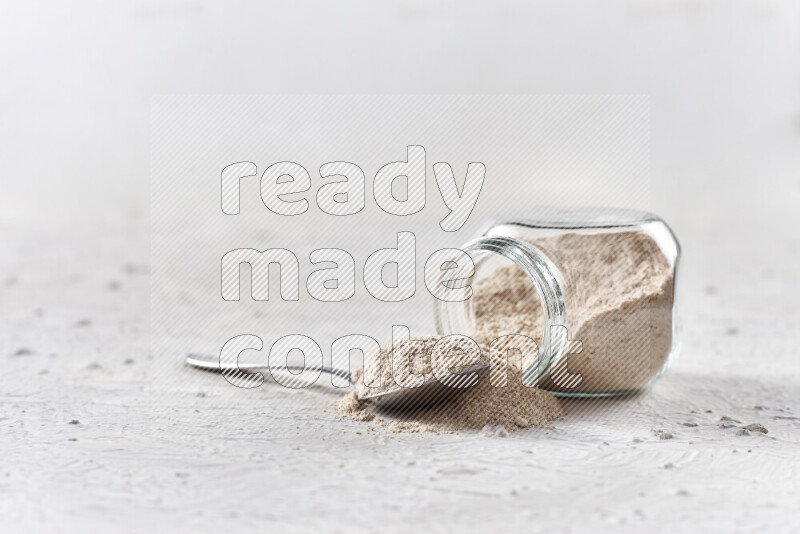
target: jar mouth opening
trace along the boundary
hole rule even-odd
[[[542,312],[543,328],[542,333],[530,332],[510,332],[506,334],[517,334],[529,337],[539,335],[538,351],[529,366],[522,370],[522,379],[526,384],[534,385],[542,383],[549,375],[549,371],[564,354],[567,343],[567,322],[565,301],[563,288],[564,280],[558,268],[547,256],[544,252],[527,242],[503,236],[485,236],[469,242],[460,248],[472,258],[476,271],[470,276],[464,276],[473,285],[479,267],[494,254],[511,261],[524,272],[536,290]],[[460,334],[471,336],[476,330],[476,321],[473,297],[464,301],[452,302],[436,299],[434,313],[437,332],[441,335]]]

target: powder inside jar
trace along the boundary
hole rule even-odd
[[[552,376],[563,376],[567,362],[569,373],[581,375],[580,383],[563,391],[594,393],[633,390],[647,385],[663,366],[672,348],[673,280],[671,266],[652,238],[639,231],[588,235],[571,233],[533,240],[532,244],[544,252],[558,267],[563,276],[569,339],[581,341],[582,350],[559,361],[552,370]],[[505,266],[494,270],[474,285],[474,307],[477,326],[471,337],[485,343],[507,334],[525,334],[540,344],[543,327],[541,303],[532,282],[517,266]],[[509,353],[510,363],[520,369],[519,353]],[[562,389],[550,380],[544,383],[548,389]]]

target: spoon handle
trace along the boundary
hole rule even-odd
[[[187,356],[186,361],[189,365],[206,370],[220,372],[230,370],[235,370],[246,371],[252,371],[262,369],[266,369],[271,371],[278,370],[301,370],[319,371],[344,378],[352,384],[353,382],[349,372],[347,371],[326,366],[300,365],[285,364],[281,365],[271,366],[255,363],[247,363],[241,362],[236,365],[222,365],[218,356],[193,353]]]

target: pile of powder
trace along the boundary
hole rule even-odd
[[[442,402],[426,406],[407,406],[382,415],[390,416],[392,420],[379,419],[381,424],[394,432],[415,432],[426,431],[443,432],[482,428],[488,425],[500,425],[511,431],[520,427],[539,426],[566,414],[554,395],[540,389],[523,385],[519,373],[507,368],[502,361],[495,361],[496,355],[491,355],[492,371],[491,377],[484,376],[478,383],[454,394]],[[412,383],[477,363],[477,353],[468,353],[471,343],[452,343],[444,350],[432,350],[441,336],[432,336],[404,341],[394,346],[394,357],[391,347],[386,347],[366,362],[365,372],[356,372],[357,389],[335,404],[335,410],[353,420],[368,421],[376,417],[367,404],[360,402],[358,396],[394,388],[410,379]],[[382,379],[381,388],[369,388],[364,382],[365,374],[370,377],[367,382],[374,382],[379,364]],[[481,346],[481,357],[486,358],[489,353],[487,346]],[[393,378],[390,370],[396,360],[403,362],[394,364],[398,372]],[[465,358],[454,357],[458,350],[464,350]]]
[[[589,235],[570,233],[533,240],[532,244],[543,251],[563,274],[569,339],[582,341],[582,352],[561,359],[551,371],[557,377],[563,374],[567,360],[569,373],[581,373],[581,382],[569,392],[610,392],[631,390],[645,386],[661,369],[672,348],[673,276],[669,263],[652,238],[642,232],[626,232]],[[521,269],[512,264],[495,270],[475,283],[473,302],[476,319],[476,330],[471,337],[484,344],[505,334],[524,334],[541,343],[543,325],[541,304],[533,285]],[[520,369],[519,352],[511,351],[508,362],[513,368]],[[560,389],[557,384],[549,381],[542,384],[549,389]]]

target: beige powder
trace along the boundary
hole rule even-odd
[[[425,337],[414,337],[400,342],[391,347],[384,347],[377,356],[367,359],[364,368],[355,374],[358,392],[362,396],[380,393],[405,387],[412,387],[424,380],[428,380],[475,365],[488,362],[488,347],[479,345],[470,339],[460,336],[429,336]]]
[[[568,355],[568,372],[581,374],[581,382],[571,392],[609,392],[631,390],[645,386],[662,367],[670,353],[672,342],[673,279],[670,265],[652,238],[637,231],[588,235],[571,233],[535,240],[531,243],[542,250],[559,268],[564,278],[569,339],[582,341],[582,352]],[[496,269],[474,285],[474,306],[476,317],[476,330],[472,335],[477,341],[485,343],[507,334],[524,334],[540,342],[543,328],[541,305],[533,285],[521,269],[512,265]],[[519,352],[509,354],[509,364],[520,369]],[[552,370],[558,377],[564,370],[564,359]],[[548,381],[547,389],[561,389]]]
[[[379,424],[394,432],[411,432],[430,431],[441,432],[479,429],[491,424],[501,425],[510,432],[520,427],[540,426],[565,414],[560,404],[552,394],[523,384],[518,373],[509,371],[505,382],[498,374],[506,368],[500,361],[492,361],[491,381],[485,377],[476,384],[450,397],[445,401],[427,406],[410,406],[380,414],[392,419],[378,418]],[[486,358],[489,352],[487,346],[481,346],[481,355],[477,354],[470,342],[454,341],[444,346],[444,350],[432,350],[441,336],[430,336],[397,343],[393,357],[391,347],[384,347],[379,354],[367,361],[365,368],[369,383],[375,383],[379,364],[383,383],[380,388],[369,388],[364,382],[364,373],[357,371],[354,375],[358,390],[349,394],[335,404],[335,410],[354,420],[371,420],[374,416],[368,405],[358,400],[358,396],[396,388],[407,381],[412,383],[477,363],[481,357]],[[391,372],[392,364],[399,361],[393,365],[398,372],[393,376]],[[493,384],[504,385],[497,388]]]

